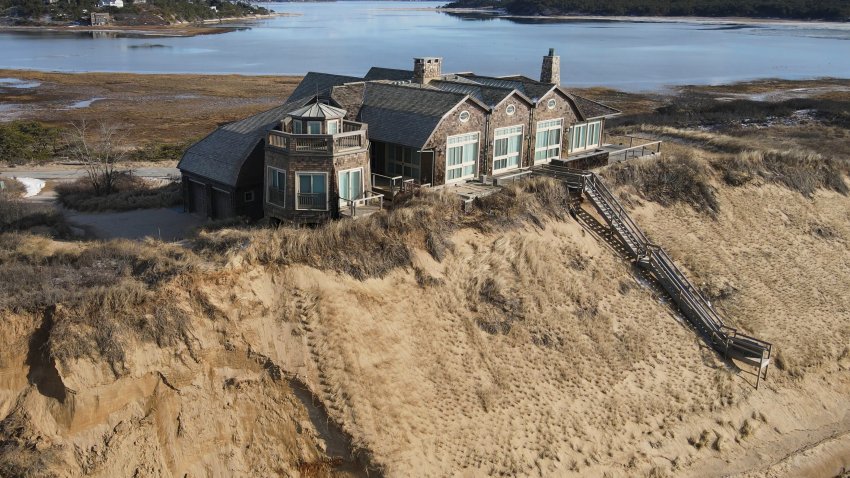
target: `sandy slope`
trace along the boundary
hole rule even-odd
[[[68,476],[296,476],[306,472],[304,465],[359,451],[389,476],[724,476],[834,476],[845,466],[850,425],[850,318],[847,286],[850,282],[850,198],[822,192],[813,200],[774,186],[720,190],[721,214],[715,221],[684,207],[635,206],[637,219],[716,299],[732,323],[775,343],[781,360],[772,367],[768,382],[755,391],[752,377],[724,364],[683,326],[657,294],[637,281],[631,267],[572,220],[489,235],[464,229],[453,236],[454,249],[441,264],[420,252],[413,270],[396,270],[383,279],[360,280],[303,266],[267,267],[246,264],[237,255],[225,270],[208,272],[168,284],[166,297],[193,313],[190,341],[175,347],[138,344],[118,380],[103,362],[86,359],[55,365],[40,354],[39,318],[11,316],[0,325],[13,346],[0,351],[0,412],[5,440],[16,445],[18,460],[35,460],[32,469]],[[350,461],[338,473],[358,471]],[[182,292],[197,287],[194,297]]]

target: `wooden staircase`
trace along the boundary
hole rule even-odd
[[[766,379],[771,353],[772,344],[741,333],[737,329],[726,326],[717,312],[685,275],[681,271],[663,249],[649,240],[595,173],[556,165],[547,165],[535,168],[534,173],[563,180],[569,188],[581,191],[625,248],[635,263],[649,272],[667,292],[676,304],[681,313],[708,345],[728,359],[734,359],[757,368],[756,389],[762,379]]]

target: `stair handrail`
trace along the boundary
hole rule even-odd
[[[601,180],[595,173],[589,172],[582,177],[584,178],[583,185],[585,189],[589,187],[594,190],[615,214],[614,219],[621,223],[628,234],[632,237],[632,241],[638,250],[634,251],[639,257],[645,255],[649,241],[643,232],[631,218],[628,214],[623,206],[613,195]]]
[[[736,329],[725,325],[721,317],[711,304],[661,247],[651,242],[604,183],[599,176],[592,172],[558,165],[548,165],[547,169],[549,173],[587,192],[591,201],[629,248],[633,247],[639,263],[645,261],[651,267],[651,271],[667,290],[687,318],[700,333],[704,334],[712,347],[725,355],[727,359],[730,351],[742,352],[750,359],[758,357],[760,370],[764,371],[765,378],[772,348],[770,343],[742,333]]]

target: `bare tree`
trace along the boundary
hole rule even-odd
[[[71,158],[83,164],[96,195],[105,195],[114,192],[118,172],[115,167],[127,157],[127,149],[123,147],[123,137],[120,128],[100,122],[97,133],[92,134],[86,121],[77,123],[72,123],[72,129],[67,135],[68,153]]]

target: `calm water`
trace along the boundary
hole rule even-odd
[[[767,77],[794,79],[821,77],[850,77],[850,25],[825,28],[804,28],[787,26],[702,25],[694,23],[550,22],[545,23],[466,19],[427,10],[414,10],[440,5],[432,2],[361,2],[269,4],[275,11],[301,14],[250,23],[250,28],[226,34],[183,38],[95,38],[86,34],[44,34],[0,33],[0,68],[70,71],[108,71],[162,73],[302,74],[310,70],[362,76],[371,65],[410,69],[413,56],[444,56],[444,71],[469,71],[497,75],[519,73],[537,77],[542,55],[554,46],[562,57],[562,81],[569,86],[604,85],[627,90],[656,90],[666,85],[720,83]]]

